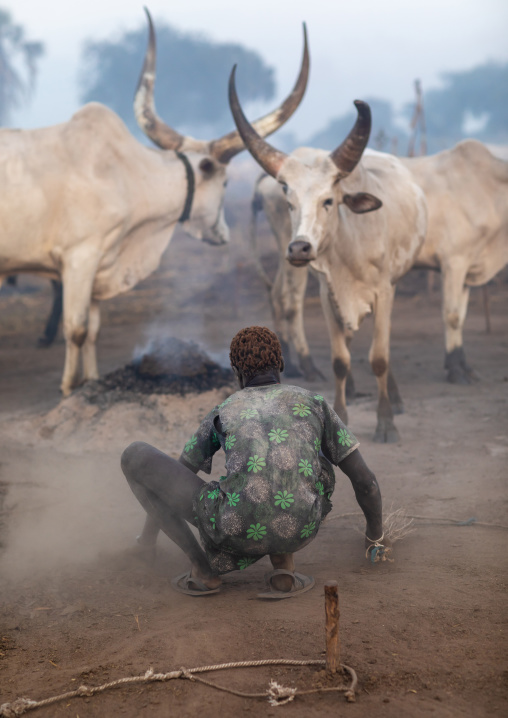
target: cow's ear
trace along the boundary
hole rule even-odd
[[[213,161],[206,157],[200,161],[199,166],[200,169],[207,178],[212,176],[215,171],[215,165]]]
[[[344,204],[353,212],[359,214],[377,210],[382,206],[382,201],[378,198],[368,193],[361,192],[354,194],[345,194],[343,197]]]

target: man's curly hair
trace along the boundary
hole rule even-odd
[[[282,352],[280,343],[277,335],[266,327],[252,326],[240,330],[233,338],[230,348],[230,357],[231,365],[237,368],[242,374],[248,378],[272,368],[280,370],[282,359]]]

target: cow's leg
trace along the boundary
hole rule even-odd
[[[467,364],[463,347],[463,326],[467,312],[469,296],[469,288],[465,286],[465,279],[467,272],[467,267],[464,262],[454,261],[454,263],[442,267],[443,281],[443,319],[445,326],[445,344],[446,350],[445,367],[448,371],[447,380],[452,383],[463,384],[471,384],[479,378],[472,368]]]
[[[283,295],[284,313],[290,338],[299,358],[299,364],[305,379],[309,381],[324,380],[324,376],[315,365],[311,355],[305,333],[303,312],[305,296],[308,280],[308,268],[295,268],[288,264],[285,269],[286,282]]]
[[[356,390],[354,378],[351,368],[350,368],[347,375],[346,379],[346,383],[345,394],[347,403],[352,403],[356,397]],[[348,344],[349,348],[350,341],[349,339]]]
[[[88,320],[92,289],[95,276],[95,262],[92,269],[86,261],[88,257],[82,258],[78,255],[70,259],[69,265],[62,270],[63,296],[63,325],[66,348],[64,370],[60,389],[64,396],[68,396],[77,384],[79,377],[79,358],[80,350],[86,341],[88,326]]]
[[[399,435],[393,420],[393,413],[388,393],[389,360],[391,316],[394,294],[394,288],[390,286],[382,290],[377,299],[374,324],[374,334],[369,356],[370,363],[378,385],[377,425],[374,437],[374,441],[382,443],[393,443],[399,440]]]
[[[404,412],[404,404],[399,392],[398,386],[396,382],[392,372],[391,367],[389,367],[388,372],[387,386],[388,388],[388,394],[393,413],[394,415],[403,414]]]
[[[284,294],[287,290],[287,280],[286,280],[284,260],[280,257],[280,262],[270,295],[270,301],[274,321],[275,329],[280,341],[285,365],[284,373],[286,377],[299,377],[302,375],[298,368],[291,360],[290,341],[290,336],[289,329],[285,315],[284,302]]]
[[[351,358],[348,346],[350,341],[351,337],[347,338],[342,328],[336,318],[330,303],[326,281],[320,278],[321,297],[321,301],[330,339],[332,366],[335,377],[335,392],[334,409],[344,423],[347,425],[348,417],[346,406],[346,380],[350,370]]]
[[[62,315],[63,301],[63,295],[62,282],[55,280],[51,280],[51,282],[53,293],[53,300],[51,312],[47,321],[42,337],[38,338],[37,347],[48,347],[54,342]]]
[[[95,380],[99,378],[96,353],[96,342],[100,327],[100,309],[99,302],[92,300],[89,311],[88,320],[88,329],[86,339],[82,349],[83,371],[83,378],[86,380]]]

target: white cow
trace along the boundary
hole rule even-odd
[[[475,140],[467,140],[448,150],[432,156],[417,158],[400,158],[401,162],[409,169],[415,182],[423,189],[428,204],[428,226],[425,240],[413,267],[434,269],[442,272],[442,308],[445,333],[447,379],[453,383],[469,383],[475,379],[475,373],[466,363],[463,345],[463,326],[466,315],[470,287],[485,284],[508,263],[508,162],[493,156],[485,146]],[[287,346],[294,345],[303,373],[311,380],[315,375],[303,324],[303,303],[307,280],[307,270],[293,267],[285,259],[287,247],[292,238],[286,199],[279,184],[265,173],[258,179],[252,204],[253,216],[263,208],[276,238],[279,251],[279,266],[273,286],[260,267],[260,272],[270,288],[270,297],[277,329]],[[300,156],[311,155],[316,150],[302,149],[294,153]],[[378,154],[367,149],[363,156]]]
[[[61,389],[64,395],[69,394],[78,381],[80,349],[82,353],[84,379],[98,378],[95,344],[100,322],[99,301],[129,290],[156,269],[178,222],[190,235],[216,245],[229,241],[229,231],[224,219],[223,204],[227,162],[245,147],[237,131],[210,142],[184,137],[163,123],[156,114],[153,98],[155,75],[155,33],[149,16],[149,44],[135,99],[136,117],[143,130],[163,151],[147,148],[133,138],[119,117],[105,106],[95,103],[84,106],[66,124],[30,131],[0,130],[0,277],[23,272],[34,273],[63,281],[63,306],[66,353]],[[293,114],[303,96],[308,78],[309,58],[304,28],[304,51],[300,74],[292,93],[278,109],[258,121],[257,128],[264,135],[274,132]]]
[[[374,440],[385,442],[398,440],[389,394],[389,346],[391,315],[396,281],[410,269],[424,241],[426,229],[426,202],[422,191],[413,181],[409,172],[396,157],[379,153],[362,157],[370,133],[371,123],[370,109],[366,103],[356,101],[358,116],[355,126],[344,142],[330,154],[323,151],[286,155],[270,146],[246,120],[237,98],[233,72],[230,79],[230,104],[235,121],[248,149],[264,170],[278,181],[285,195],[291,223],[291,240],[287,248],[287,259],[295,266],[310,266],[318,273],[323,307],[331,339],[333,367],[336,379],[335,411],[347,422],[345,389],[350,363],[349,342],[365,316],[374,311],[374,334],[369,357],[378,385],[378,420]]]

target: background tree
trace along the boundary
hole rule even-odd
[[[35,83],[38,61],[44,53],[43,43],[26,40],[23,27],[14,23],[9,12],[0,7],[0,125],[6,124],[13,110],[19,107],[29,99]]]
[[[181,32],[159,21],[156,25],[157,37],[157,75],[155,97],[158,114],[172,126],[180,131],[205,137],[219,134],[233,128],[227,100],[227,81],[233,64],[238,63],[238,83],[244,104],[250,101],[267,101],[273,98],[275,89],[273,69],[267,66],[258,54],[237,44],[216,43],[200,35]],[[118,38],[98,42],[90,41],[86,44],[82,57],[80,76],[81,92],[80,99],[84,102],[95,100],[104,103],[116,111],[134,132],[137,128],[133,115],[132,102],[147,43],[147,29],[145,23],[138,30],[127,32]]]
[[[430,90],[424,94],[429,142],[431,143],[431,151],[436,151],[449,146],[466,137],[475,137],[483,141],[502,144],[508,142],[508,64],[487,63],[466,71],[445,73],[441,76],[445,84],[442,88]],[[411,109],[407,107],[407,113],[411,114]]]
[[[376,98],[365,98],[371,107],[372,115],[372,129],[368,146],[374,149],[387,152],[393,151],[393,143],[396,138],[398,147],[405,147],[407,143],[407,134],[395,124],[395,115],[393,106],[389,101]],[[312,136],[305,144],[309,146],[332,150],[338,146],[347,136],[354,124],[357,116],[356,111],[353,106],[350,111],[330,121],[327,127]]]

